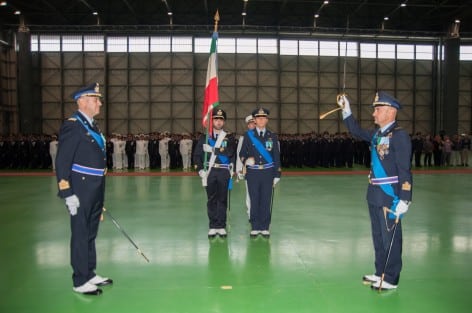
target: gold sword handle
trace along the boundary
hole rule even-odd
[[[320,120],[325,118],[327,116],[339,110],[340,110],[344,109],[341,107],[337,107],[339,108],[336,108],[325,113],[319,116],[319,118]]]

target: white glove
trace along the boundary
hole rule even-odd
[[[203,151],[205,152],[212,153],[213,151],[213,147],[208,144],[203,144]]]
[[[342,112],[343,118],[344,119],[353,114],[352,113],[350,106],[350,103],[345,94],[341,95],[338,95],[337,102],[338,106],[342,108]]]
[[[399,217],[403,214],[407,212],[409,208],[410,202],[402,200],[400,200],[397,204],[394,214],[398,217]]]
[[[201,178],[205,178],[206,176],[206,171],[202,169],[202,171],[201,169],[198,173]]]
[[[65,198],[66,205],[69,211],[71,216],[73,216],[77,214],[77,210],[79,206],[80,208],[80,203],[79,198],[75,195],[70,196]]]
[[[237,175],[239,180],[244,180],[245,179],[245,175],[241,172],[238,172]]]
[[[276,184],[280,181],[280,178],[277,178],[277,177],[273,179],[273,185],[275,188]]]

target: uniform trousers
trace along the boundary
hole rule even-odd
[[[227,216],[226,211],[227,211],[228,189],[230,174],[228,169],[218,168],[212,168],[207,179],[206,194],[207,192],[207,210],[209,221],[209,228],[226,228],[226,220]]]
[[[271,199],[273,190],[274,168],[270,168],[268,169],[247,169],[246,177],[247,181],[247,186],[249,191],[250,205],[250,222],[252,226],[252,230],[269,230],[271,219],[271,211],[270,213]]]
[[[388,219],[388,212],[385,217],[383,207],[376,205],[369,204],[369,212],[371,221],[372,237],[374,246],[375,258],[375,275],[381,276],[384,270],[385,263],[393,233],[393,229],[395,221],[394,219]],[[397,226],[387,266],[385,270],[385,275],[384,280],[389,283],[394,285],[398,284],[402,267],[402,234],[401,219]]]
[[[182,160],[183,166],[182,166],[184,170],[192,168],[191,167],[191,154],[189,153],[182,153],[181,156],[182,156]]]
[[[77,211],[77,215],[71,216],[71,239],[70,243],[71,249],[71,265],[73,269],[73,286],[77,287],[82,285],[95,276],[95,271],[97,262],[95,240],[97,236],[103,204],[104,177],[87,176],[77,175],[73,174],[72,181],[74,185],[74,191],[80,202],[80,206]]]

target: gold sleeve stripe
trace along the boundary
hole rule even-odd
[[[58,184],[59,188],[59,190],[65,190],[70,188],[70,185],[68,181],[63,179],[61,180],[60,180]]]
[[[404,182],[402,185],[402,190],[407,191],[411,191],[411,184],[408,182]]]

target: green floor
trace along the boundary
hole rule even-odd
[[[102,223],[97,244],[99,255],[99,274],[112,277],[116,284],[104,288],[104,294],[99,297],[82,296],[72,292],[69,258],[69,220],[63,202],[56,197],[56,185],[54,177],[0,177],[0,312],[66,312],[138,312],[187,312],[191,313],[226,312],[248,313],[253,312],[396,312],[472,312],[472,182],[471,175],[452,174],[415,175],[414,201],[404,220],[404,267],[399,288],[394,291],[378,293],[361,284],[361,275],[373,272],[373,256],[366,205],[364,200],[366,177],[362,175],[312,176],[285,177],[277,188],[274,203],[271,240],[248,238],[249,226],[243,205],[244,184],[236,184],[231,196],[230,234],[227,239],[208,240],[204,192],[197,177],[108,177],[106,206],[151,261],[147,263],[108,219]]]

